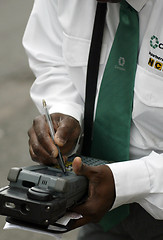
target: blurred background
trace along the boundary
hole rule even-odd
[[[9,169],[16,166],[20,167],[34,164],[32,163],[28,151],[28,139],[27,132],[31,125],[34,117],[39,114],[36,108],[30,98],[29,93],[30,86],[34,80],[34,77],[28,66],[28,62],[22,44],[22,38],[33,4],[33,0],[0,0],[0,188],[8,185],[7,177]],[[0,240],[8,240],[10,239],[15,240],[19,239],[28,240],[26,239],[35,240],[42,240],[44,239],[49,240],[55,238],[39,234],[18,230],[2,230],[5,223],[5,217],[0,216]],[[78,231],[75,230],[64,235],[63,240],[72,239],[70,240],[75,240]]]

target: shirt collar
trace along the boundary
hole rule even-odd
[[[144,6],[147,2],[149,0],[126,0],[137,12],[141,12],[140,11]]]

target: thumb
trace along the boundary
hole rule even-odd
[[[72,134],[75,128],[74,124],[71,120],[70,122],[70,117],[67,116],[65,117],[60,118],[59,122],[58,123],[58,128],[56,129],[55,140],[56,144],[57,144],[62,147],[64,146],[71,137]]]
[[[77,175],[81,175],[87,177],[89,179],[91,175],[92,171],[92,167],[82,163],[82,161],[80,157],[76,157],[73,161],[72,165],[73,169],[73,170],[76,174]]]

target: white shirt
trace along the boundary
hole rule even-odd
[[[163,0],[127,0],[139,13],[140,29],[139,56],[135,81],[134,98],[130,144],[130,157],[131,161],[120,163],[114,163],[109,165],[113,173],[116,187],[116,199],[113,208],[126,203],[138,202],[145,209],[154,217],[158,219],[163,219],[163,154],[163,113],[163,30],[162,26],[163,18]],[[40,112],[42,112],[42,99],[45,98],[50,108],[50,113],[59,112],[73,116],[82,124],[83,116],[87,64],[96,5],[96,0],[76,0],[35,0],[34,6],[24,36],[23,43],[29,59],[29,63],[31,68],[35,74],[36,79],[31,89],[31,96]],[[112,4],[108,3],[104,36],[100,62],[99,76],[97,90],[97,98],[103,73],[119,21],[119,3]]]

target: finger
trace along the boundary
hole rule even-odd
[[[38,162],[38,158],[35,154],[31,145],[30,144],[29,142],[29,152],[32,160],[36,162]]]
[[[73,161],[72,165],[73,169],[74,172],[78,175],[80,175],[81,170],[82,166],[82,161],[80,157],[76,157]]]
[[[39,156],[37,157],[42,156],[44,158],[48,158],[49,156],[49,155],[44,148],[43,149],[39,142],[37,138],[36,134],[33,128],[32,128],[28,131],[29,139],[29,144],[32,156]]]
[[[70,220],[70,221],[67,226],[68,231],[69,230],[72,230],[80,227],[86,224],[90,223],[90,221],[89,217],[85,217],[81,218],[77,220]]]
[[[73,169],[73,170],[77,175],[81,175],[87,177],[89,180],[94,174],[95,172],[96,174],[96,171],[94,167],[93,166],[89,166],[85,164],[83,164],[81,159],[80,157],[76,157],[73,161],[72,165]]]
[[[49,127],[48,126],[46,122],[44,117],[42,116],[36,117],[33,123],[33,127],[38,141],[42,147],[43,148],[48,152],[49,156],[53,156],[51,157],[56,158],[58,156],[58,152],[57,148],[54,143],[50,135]]]
[[[82,215],[83,216],[89,216],[90,214],[90,210],[92,207],[92,203],[90,199],[88,198],[86,202],[83,204],[81,204],[77,206],[71,208],[69,209],[73,212],[75,212]]]
[[[99,214],[98,210],[96,205],[97,205],[95,198],[94,200],[92,199],[88,199],[86,203],[78,206],[71,209],[71,211],[75,212],[83,216],[84,217],[80,219],[74,222],[76,223],[74,224],[73,225],[74,228],[81,226],[90,222],[99,222],[103,215],[104,215],[103,213]]]
[[[38,141],[37,137],[33,128],[31,128],[28,132],[29,138],[30,136],[29,141],[29,150],[31,157],[33,161],[40,162],[44,164],[51,165],[49,164],[55,163],[57,162],[54,156],[52,155],[50,156],[48,152],[42,147]]]
[[[89,219],[92,222],[99,222],[103,215],[105,214],[106,210],[107,209],[103,208],[103,202],[101,200],[97,200],[97,197],[89,197],[87,201],[85,203],[80,205],[70,209],[72,210],[70,211],[80,214],[85,218]]]
[[[37,154],[37,156],[35,153],[33,149],[31,144],[29,144],[29,149],[30,155],[33,161],[41,163],[47,165],[52,165],[57,163],[57,160],[48,156],[50,155],[48,154],[43,150],[45,149],[42,149],[42,152],[40,148],[37,152],[36,150]]]
[[[73,118],[69,116],[61,116],[59,121],[58,123],[58,127],[55,136],[55,141],[60,147],[64,146],[67,142],[68,141],[72,141],[72,142],[77,139],[80,133],[80,127],[78,121]]]

